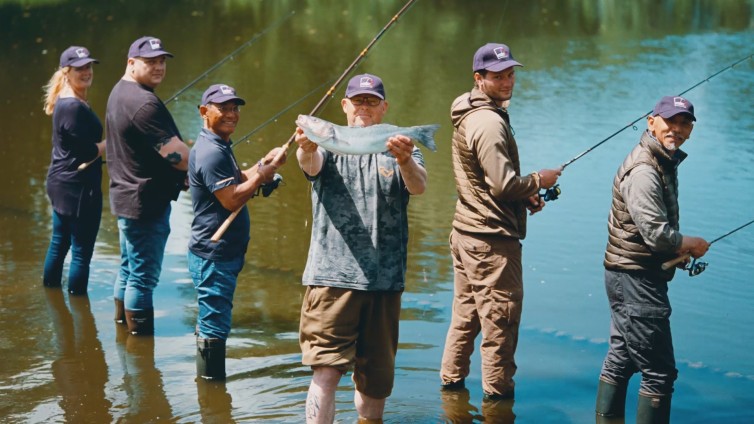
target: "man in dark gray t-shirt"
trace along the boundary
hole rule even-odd
[[[188,164],[189,149],[183,142],[170,113],[154,92],[165,76],[167,58],[173,55],[164,50],[159,39],[147,36],[139,38],[129,48],[126,72],[113,89],[108,100],[106,113],[108,170],[110,177],[110,198],[111,212],[117,216],[121,254],[121,267],[114,287],[115,321],[127,324],[130,333],[136,335],[151,335],[154,331],[153,292],[159,280],[166,242],[170,231],[170,201],[175,200],[184,183]]]

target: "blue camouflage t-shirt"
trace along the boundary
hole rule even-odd
[[[388,152],[366,155],[339,155],[325,151],[322,171],[312,178],[312,204],[313,220],[310,246],[303,281],[303,285],[318,285],[368,291],[400,291],[404,290],[407,255],[408,227],[407,209],[410,195],[403,182],[396,159]],[[412,154],[413,158],[420,166],[424,166],[423,157],[419,149],[415,148]]]

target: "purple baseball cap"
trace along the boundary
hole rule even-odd
[[[694,107],[691,102],[684,98],[679,96],[665,96],[656,104],[652,112],[652,116],[660,116],[663,118],[670,118],[678,114],[683,113],[690,115],[692,121],[696,121],[694,113]]]
[[[164,55],[169,57],[173,57],[173,55],[163,49],[161,39],[149,36],[145,36],[138,39],[132,43],[129,49],[128,56],[130,58],[142,57],[143,58],[151,58]]]
[[[384,86],[382,80],[377,76],[369,74],[360,74],[362,75],[357,75],[350,79],[345,94],[346,98],[350,98],[360,94],[371,94],[383,100],[386,98]]]
[[[218,104],[233,100],[240,105],[244,105],[247,103],[243,99],[237,96],[234,88],[224,84],[213,84],[205,91],[202,97],[202,105],[206,105],[210,103],[214,103]]]
[[[505,44],[493,43],[487,43],[476,51],[473,61],[473,71],[476,72],[482,70],[497,72],[507,69],[513,66],[524,66],[520,63],[515,61],[509,47]]]
[[[90,63],[100,63],[97,59],[92,58],[88,49],[80,46],[71,46],[62,52],[60,59],[60,66],[61,68],[69,66],[76,67],[80,67]]]

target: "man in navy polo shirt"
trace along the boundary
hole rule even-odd
[[[126,72],[111,91],[106,112],[108,169],[110,178],[110,210],[118,219],[121,259],[120,272],[114,288],[115,322],[127,323],[129,332],[135,335],[151,335],[154,331],[153,292],[159,281],[166,242],[170,231],[169,219],[172,200],[176,200],[185,183],[189,149],[183,142],[174,120],[163,103],[153,92],[165,77],[167,58],[174,55],[165,51],[159,38],[145,36],[136,40],[129,48]]]
[[[249,240],[250,222],[246,202],[256,195],[262,185],[273,181],[276,169],[285,163],[285,153],[276,162],[275,158],[281,148],[272,149],[259,163],[244,171],[240,170],[233,154],[230,136],[234,132],[240,116],[240,109],[245,103],[229,85],[215,83],[204,92],[199,110],[204,123],[189,157],[189,181],[194,213],[188,256],[189,269],[197,292],[199,309],[197,327],[197,377],[219,381],[225,378],[225,344],[230,330],[232,303],[237,277],[244,265],[244,258]],[[211,241],[211,237],[231,213],[239,208],[243,208],[218,242]]]

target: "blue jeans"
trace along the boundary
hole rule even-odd
[[[197,322],[198,332],[198,337],[205,338],[215,338],[227,341],[231,326],[231,318],[232,302],[238,276],[244,265],[244,256],[239,256],[238,258],[226,261],[215,261],[202,258],[189,251],[188,256],[188,266],[196,289],[199,309]]]
[[[121,265],[118,278],[114,287],[114,298],[123,300],[125,309],[131,311],[141,311],[153,309],[153,301],[152,294],[159,281],[166,243],[170,232],[169,218],[171,210],[169,205],[163,214],[157,218],[136,220],[122,217],[118,217],[118,221],[121,255]]]
[[[44,265],[43,285],[57,288],[61,283],[64,261],[70,248],[71,254],[71,261],[69,269],[68,284],[69,292],[77,294],[86,294],[90,269],[90,264],[101,219],[102,204],[94,202],[92,208],[85,211],[78,217],[62,215],[53,210],[52,219],[52,234]]]

